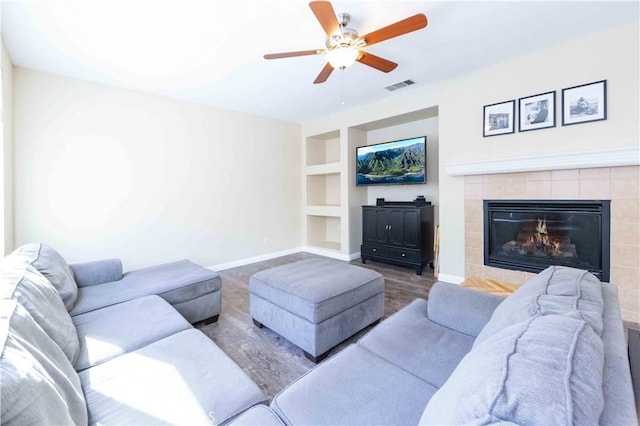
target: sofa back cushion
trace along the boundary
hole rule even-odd
[[[68,359],[62,351],[43,331],[24,308],[13,300],[0,300],[0,379],[1,416],[3,425],[50,424],[60,425],[67,424],[87,424],[88,418],[86,405],[79,378]]]
[[[434,284],[429,292],[428,299],[427,317],[437,324],[470,336],[478,336],[485,325],[491,318],[493,311],[505,300],[503,297],[492,294],[480,292],[473,289],[438,281]]]
[[[0,265],[0,299],[13,299],[23,306],[44,331],[62,350],[73,365],[77,361],[80,349],[79,340],[76,329],[69,314],[66,309],[59,294],[47,279],[28,263],[17,261],[7,258]]]
[[[73,272],[63,257],[56,251],[48,245],[40,243],[32,243],[21,246],[9,256],[20,259],[30,264],[48,279],[60,295],[68,312],[72,309],[76,301],[78,289],[74,279]]]
[[[509,422],[521,425],[552,425],[597,424],[604,405],[602,386],[604,352],[602,340],[585,321],[557,315],[538,316],[512,325],[494,334],[473,348],[463,359],[444,385],[433,395],[425,409],[420,424],[485,424],[497,422]]]
[[[588,271],[558,266],[551,266],[526,282],[495,309],[491,318],[479,334],[474,345],[478,344],[490,336],[510,325],[537,316],[554,314],[584,320],[591,326],[598,336],[602,336],[603,324],[603,299],[600,281]]]

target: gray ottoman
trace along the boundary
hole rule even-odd
[[[384,312],[384,278],[377,272],[343,262],[324,258],[316,258],[283,265],[256,273],[250,278],[250,314],[257,327],[265,326],[303,349],[307,358],[314,362],[320,362],[330,349],[362,329],[380,319]]]

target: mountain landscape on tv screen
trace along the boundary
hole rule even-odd
[[[371,152],[358,156],[357,161],[357,184],[369,184],[416,183],[423,183],[425,172],[425,147],[424,143],[417,143],[405,147],[393,148]]]

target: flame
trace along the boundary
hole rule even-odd
[[[517,235],[521,242],[512,241],[504,245],[509,247],[505,249],[510,252],[517,252],[521,254],[533,254],[537,256],[542,256],[544,255],[556,257],[577,257],[575,245],[568,241],[564,241],[568,238],[562,232],[555,229],[552,222],[550,230],[547,226],[547,222],[545,217],[535,219],[532,224],[527,225],[527,232],[523,231]],[[535,223],[535,230],[529,227]]]
[[[541,234],[547,234],[547,232],[546,219],[537,219],[538,224],[537,224],[536,228],[536,232],[540,233]]]

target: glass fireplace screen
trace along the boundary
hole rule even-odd
[[[484,255],[485,265],[530,272],[539,272],[551,265],[560,265],[589,270],[603,281],[609,281],[610,223],[610,200],[571,201],[552,200],[484,200]]]

